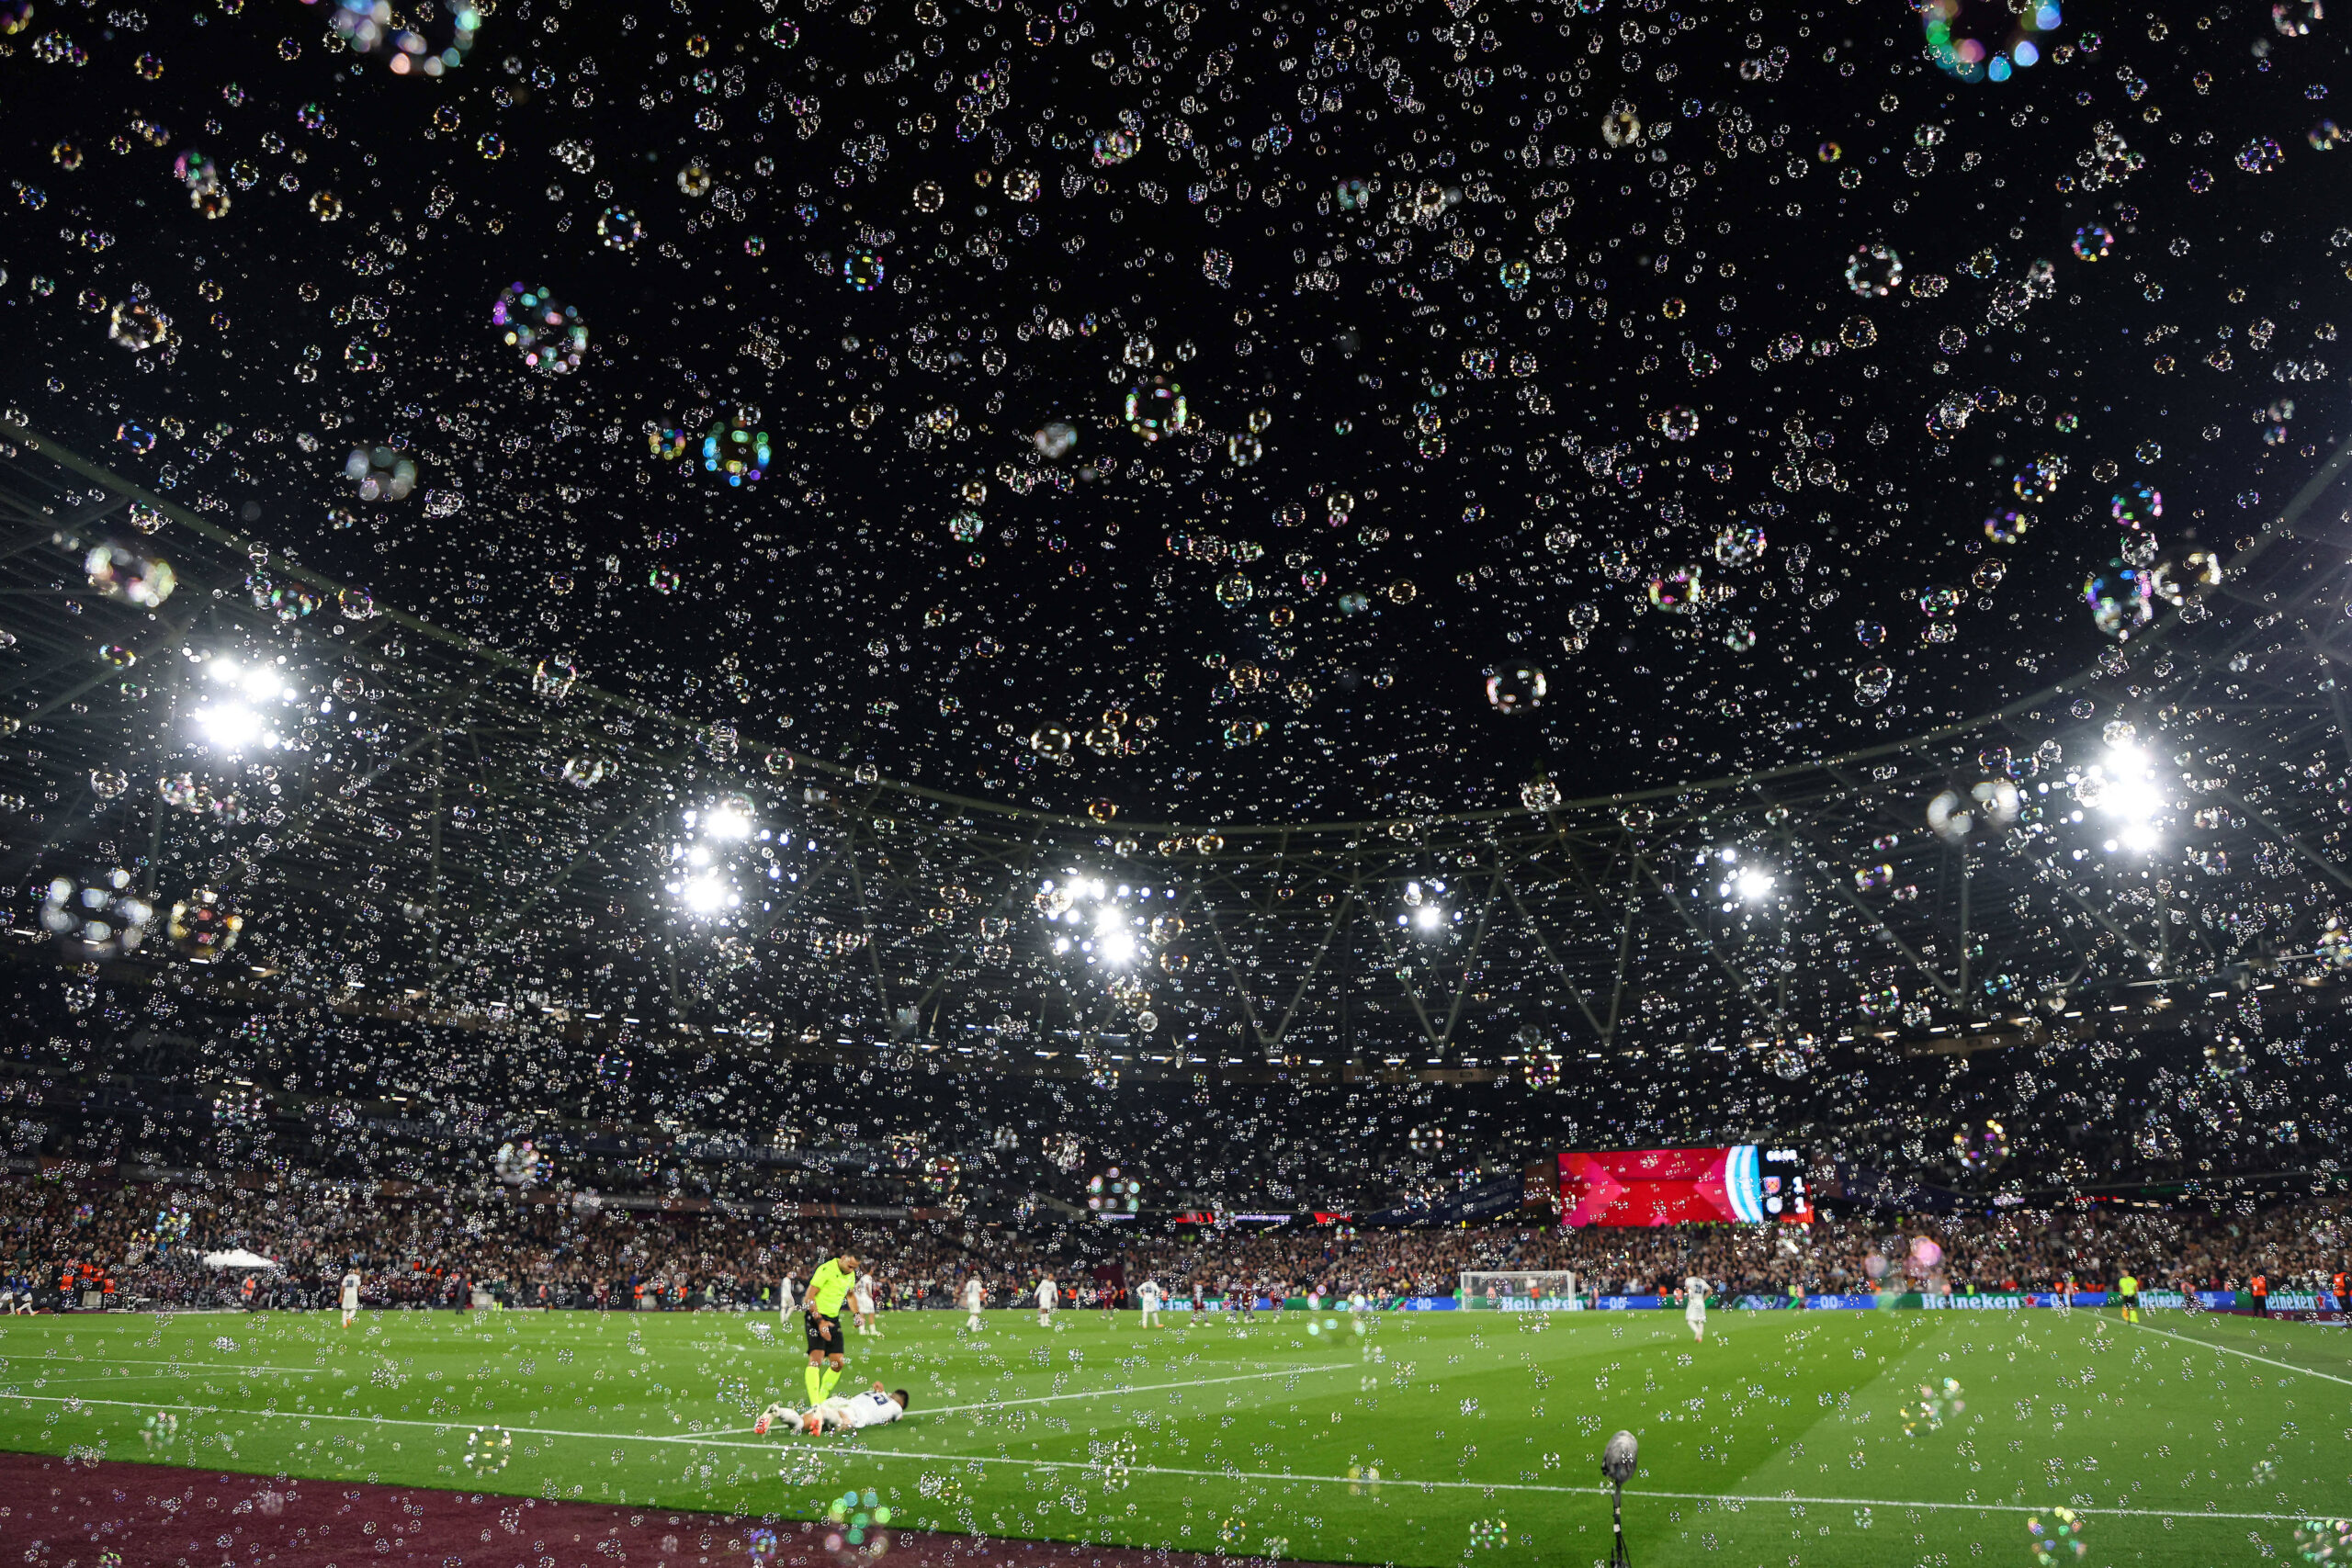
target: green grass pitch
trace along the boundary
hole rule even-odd
[[[1596,1472],[1601,1442],[1621,1426],[1639,1435],[1644,1470],[1625,1496],[1634,1561],[1765,1565],[2031,1563],[2028,1516],[2066,1504],[2086,1515],[2085,1564],[2209,1563],[2271,1549],[2290,1557],[2298,1517],[2352,1515],[2352,1347],[2342,1329],[2161,1312],[2135,1328],[2109,1313],[1716,1312],[1702,1345],[1669,1313],[1390,1314],[1358,1330],[1340,1314],[1283,1313],[1245,1326],[1220,1314],[1146,1331],[1136,1314],[1067,1314],[1047,1332],[1028,1314],[997,1312],[971,1337],[959,1313],[888,1314],[879,1337],[851,1334],[848,1390],[876,1377],[914,1393],[909,1419],[850,1440],[750,1433],[750,1414],[773,1398],[801,1404],[802,1346],[766,1315],[368,1313],[347,1331],[332,1313],[0,1319],[0,1447],[276,1473],[811,1518],[845,1488],[876,1491],[898,1526],[1333,1561],[1430,1565],[1486,1558],[1587,1564],[1608,1554],[1610,1510]],[[1907,1432],[1904,1406],[1947,1377],[1959,1381],[1963,1411]],[[503,1471],[469,1468],[468,1436],[487,1426],[512,1436]],[[148,1417],[175,1412],[176,1434],[150,1442]]]

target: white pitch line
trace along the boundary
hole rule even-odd
[[[141,1364],[175,1368],[198,1368],[241,1371],[300,1373],[308,1375],[330,1372],[333,1369],[319,1367],[300,1368],[263,1364],[173,1360],[165,1359],[108,1357],[102,1358],[106,1363],[125,1365]],[[89,1364],[82,1361],[68,1362],[42,1358],[18,1357],[11,1358],[0,1353],[0,1376],[30,1366],[78,1366]]]
[[[1505,1491],[1567,1495],[1609,1495],[1604,1487],[1464,1480],[1413,1482],[1387,1476],[1377,1482],[1342,1476],[1130,1464],[1125,1472],[1269,1483],[1300,1483],[1410,1490]],[[2047,1511],[2049,1505],[1634,1490],[1627,1495],[1664,1499],[1860,1507],[1911,1508],[1962,1512],[1972,1510],[2034,1514]],[[1098,1471],[1101,1461],[1013,1459],[981,1455],[831,1445],[798,1450],[812,1457],[835,1457],[864,1461],[902,1460],[981,1466],[1002,1465],[1050,1470]],[[570,1438],[593,1441],[637,1442],[778,1452],[775,1444],[715,1439],[708,1436],[627,1434],[505,1426],[502,1429],[515,1435]],[[321,1413],[255,1411],[180,1404],[176,1408],[210,1416],[335,1421],[374,1426],[450,1428],[497,1423],[385,1417]],[[2116,1506],[2097,1509],[2101,1515],[2182,1519],[2301,1520],[2307,1513],[2168,1510]],[[68,1403],[134,1409],[153,1408],[150,1403],[34,1395],[6,1395],[22,1402]]]
[[[313,1411],[260,1410],[176,1402],[135,1401],[35,1394],[0,1393],[0,1405],[6,1402],[73,1404],[85,1408],[100,1406],[141,1410],[173,1408],[197,1415],[243,1418],[340,1422],[371,1426],[449,1429],[495,1426],[511,1434],[569,1438],[597,1441],[683,1444],[760,1450],[770,1449],[768,1444],[715,1441],[707,1435],[619,1434],[504,1425],[492,1417],[483,1418],[454,1417],[434,1420]]]
[[[1285,1368],[1245,1374],[1147,1385],[1125,1385],[1001,1401],[929,1407],[924,1415],[943,1415],[975,1410],[988,1410],[1081,1398],[1094,1398],[1262,1380],[1275,1377],[1339,1371],[1370,1363],[1345,1362]]]
[[[2205,1348],[2222,1351],[2295,1373],[2316,1376],[2352,1387],[2352,1379],[2267,1358],[2227,1345],[2180,1335],[2142,1323],[2132,1325],[2145,1332]]]

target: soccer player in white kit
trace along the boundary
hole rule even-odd
[[[795,1292],[794,1280],[787,1275],[781,1279],[779,1285],[779,1311],[780,1318],[788,1322],[796,1314]]]
[[[352,1325],[359,1309],[360,1275],[354,1269],[346,1272],[341,1280],[339,1295],[343,1326],[347,1328]]]
[[[1162,1291],[1156,1281],[1148,1279],[1137,1287],[1136,1297],[1141,1314],[1141,1326],[1159,1326],[1159,1316],[1162,1301]]]
[[[903,1416],[909,1397],[906,1390],[886,1391],[877,1380],[867,1392],[845,1398],[829,1398],[800,1416],[801,1429],[811,1437],[824,1431],[843,1432],[895,1422]]]
[[[854,1322],[863,1334],[878,1334],[876,1320],[874,1284],[872,1276],[860,1272],[853,1290],[852,1305]]]
[[[1041,1280],[1036,1288],[1035,1298],[1041,1326],[1050,1326],[1052,1314],[1057,1305],[1058,1292],[1056,1281],[1049,1277]]]
[[[1698,1276],[1686,1277],[1684,1287],[1686,1294],[1685,1314],[1686,1322],[1694,1335],[1694,1342],[1703,1342],[1707,1319],[1706,1296],[1708,1290],[1707,1282]]]
[[[982,1313],[986,1298],[986,1287],[978,1275],[968,1277],[960,1291],[961,1303],[967,1314],[967,1329],[978,1333],[983,1326]]]

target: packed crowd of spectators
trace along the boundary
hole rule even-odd
[[[1928,1218],[1855,1214],[1800,1226],[1692,1225],[1564,1232],[1531,1223],[1385,1230],[1329,1226],[1186,1225],[1166,1234],[1092,1223],[1009,1229],[944,1218],[849,1221],[629,1211],[499,1188],[364,1193],[325,1185],[121,1184],[50,1177],[0,1181],[0,1253],[11,1294],[50,1305],[314,1305],[329,1301],[345,1270],[357,1270],[369,1306],[545,1305],[628,1309],[773,1305],[782,1280],[804,1280],[819,1259],[848,1249],[859,1258],[885,1308],[948,1304],[976,1273],[997,1306],[1025,1303],[1049,1276],[1074,1304],[1123,1303],[1147,1277],[1171,1297],[1365,1297],[1375,1303],[1453,1294],[1465,1270],[1572,1270],[1579,1294],[1669,1294],[1694,1274],[1722,1295],[1924,1291],[1959,1293],[2103,1287],[2128,1272],[2148,1288],[2242,1289],[2259,1273],[2275,1292],[2324,1288],[2345,1264],[2346,1204],[2324,1200],[2234,1214],[2107,1206]],[[272,1262],[269,1269],[207,1265],[202,1256],[238,1248]]]

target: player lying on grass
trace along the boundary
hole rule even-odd
[[[825,1431],[842,1432],[895,1422],[903,1416],[910,1395],[905,1390],[887,1391],[878,1380],[865,1393],[843,1398],[827,1398],[805,1412],[797,1412],[782,1404],[770,1405],[754,1423],[754,1435],[764,1435],[773,1428],[789,1425],[810,1436]]]

